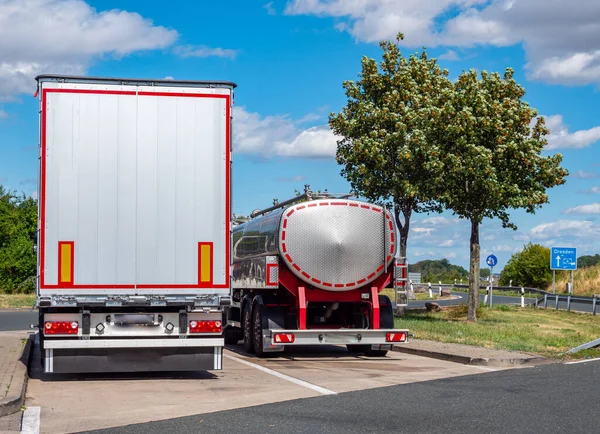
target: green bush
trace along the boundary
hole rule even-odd
[[[34,291],[37,261],[34,249],[34,245],[36,237],[37,217],[37,202],[32,198],[10,192],[0,185],[0,292],[13,293],[26,293]]]
[[[550,269],[550,249],[539,244],[528,243],[521,252],[513,254],[501,273],[500,278],[500,285],[509,285],[511,280],[514,286],[523,286],[544,289],[552,282],[552,272]],[[557,272],[557,278],[565,272]]]

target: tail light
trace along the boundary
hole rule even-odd
[[[386,342],[405,342],[407,337],[405,332],[400,332],[398,333],[387,333],[386,336]]]
[[[199,321],[193,320],[189,322],[189,329],[191,333],[220,333],[222,330],[222,322],[219,320],[207,320]]]
[[[44,323],[44,334],[48,335],[53,334],[78,334],[78,322],[72,321],[49,321]]]
[[[275,333],[273,337],[274,342],[277,343],[294,343],[295,339],[295,335],[290,333]]]

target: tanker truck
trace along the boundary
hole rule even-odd
[[[406,258],[396,258],[397,239],[395,221],[387,210],[379,206],[351,199],[352,195],[313,194],[307,184],[303,194],[263,210],[255,210],[248,220],[232,228],[233,260],[231,305],[225,307],[225,344],[235,344],[242,340],[245,351],[260,357],[283,351],[286,347],[308,345],[346,345],[348,351],[375,357],[384,357],[394,344],[407,343],[409,330],[394,328],[393,307],[389,297],[379,294],[386,287],[395,288],[397,306],[406,305]]]

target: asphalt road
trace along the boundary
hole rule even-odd
[[[9,331],[28,330],[30,324],[38,324],[38,314],[37,310],[24,309],[12,310],[6,310],[0,309],[0,331]]]
[[[600,399],[600,360],[570,365],[559,364],[451,378],[345,393],[333,396],[317,397],[166,420],[89,432],[102,433],[142,434],[192,432],[221,433],[306,433],[310,434],[329,433],[469,433],[474,432],[497,433],[517,432],[522,433],[598,433],[598,403]]]

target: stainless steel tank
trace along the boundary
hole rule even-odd
[[[396,251],[396,234],[394,221],[390,213],[381,207],[359,201],[343,199],[321,199],[299,203],[276,210],[235,227],[233,233],[234,263],[239,263],[263,256],[279,255],[280,266],[284,265],[301,280],[317,288],[330,291],[346,291],[365,286],[377,279],[392,262]]]

